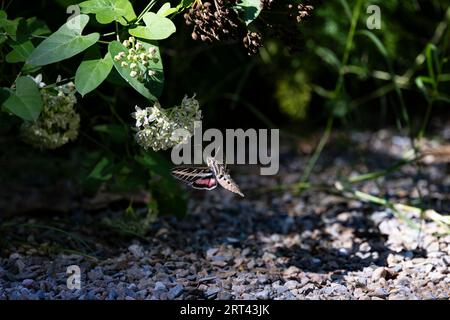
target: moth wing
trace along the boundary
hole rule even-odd
[[[179,166],[181,167],[177,167],[173,168],[171,172],[173,177],[186,183],[190,185],[196,180],[200,178],[206,178],[213,177],[213,174],[211,170],[207,167],[197,167]]]

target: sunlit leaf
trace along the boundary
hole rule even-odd
[[[75,75],[75,86],[78,92],[83,96],[97,88],[106,78],[109,74],[113,66],[113,62],[111,57],[108,52],[103,59],[99,59],[87,60],[83,61],[78,68]]]
[[[92,13],[96,15],[96,19],[99,23],[106,24],[116,21],[123,25],[127,25],[128,23],[136,18],[136,15],[133,8],[131,4],[128,0],[88,0],[90,1],[85,1],[79,4],[81,9],[82,13]]]
[[[144,22],[146,26],[139,26],[133,29],[129,29],[129,33],[134,36],[150,40],[160,40],[168,38],[172,34],[176,32],[176,28],[174,24],[170,19],[165,17],[161,15],[158,15],[152,12],[147,12],[143,17]]]
[[[121,67],[121,61],[113,61],[115,67],[124,80],[145,97],[151,100],[156,101],[162,92],[164,79],[162,62],[158,49],[156,55],[158,61],[157,63],[150,61],[149,65],[147,70],[152,70],[157,73],[153,76],[149,76],[144,78],[143,83],[136,78],[131,77],[129,67]],[[120,42],[116,41],[112,41],[109,45],[109,52],[113,58],[121,52],[127,52],[127,50]],[[143,45],[147,50],[152,47],[158,48],[153,45],[148,43],[142,42]]]
[[[97,42],[100,36],[98,33],[92,33],[88,35],[82,35],[82,32],[89,20],[89,16],[82,14],[71,19],[46,39],[40,43],[36,49],[32,52],[27,61],[28,64],[36,65],[38,66],[45,65],[67,59],[83,51]]]
[[[168,2],[167,2],[163,4],[157,12],[156,14],[158,15],[165,16],[164,14],[165,12],[166,11],[171,8],[171,4]]]

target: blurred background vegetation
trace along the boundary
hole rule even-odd
[[[303,137],[332,126],[352,130],[377,130],[384,127],[396,127],[412,137],[424,134],[429,118],[445,120],[449,116],[450,69],[448,64],[450,9],[448,0],[352,0],[310,1],[315,8],[310,18],[296,26],[295,37],[287,42],[272,36],[256,23],[254,27],[264,34],[264,47],[255,55],[249,56],[241,44],[232,42],[211,45],[190,39],[192,28],[185,25],[182,13],[174,18],[178,33],[160,44],[165,71],[165,86],[160,101],[163,106],[177,105],[185,94],[191,95],[195,93],[200,101],[204,116],[203,127],[228,128],[280,128],[285,132]],[[4,166],[16,166],[16,170],[3,172],[2,181],[9,181],[8,172],[14,172],[14,179],[30,186],[38,187],[45,182],[36,178],[44,172],[54,172],[59,180],[62,176],[82,186],[83,192],[94,192],[108,180],[111,187],[128,191],[156,183],[159,187],[154,189],[160,213],[184,212],[185,206],[177,186],[169,179],[154,179],[156,175],[165,176],[169,167],[163,153],[143,153],[133,141],[131,114],[135,105],[147,106],[145,99],[123,83],[113,74],[94,92],[79,100],[78,109],[81,116],[81,132],[77,141],[54,151],[41,152],[24,145],[18,137],[18,119],[1,113],[1,161]],[[67,20],[66,7],[79,1],[55,0],[39,1],[11,1],[7,10],[9,17],[36,17],[46,22],[50,30],[54,31]],[[71,78],[82,59],[81,55],[45,70],[45,78]],[[19,71],[20,66],[7,64],[4,60],[9,48],[1,46],[0,86],[10,86]],[[381,8],[382,30],[369,30],[365,24],[371,14],[366,12],[368,5],[377,5]],[[110,26],[95,24],[88,32],[110,33]],[[145,7],[146,1],[132,1],[137,13]]]

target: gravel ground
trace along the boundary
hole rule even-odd
[[[406,213],[409,220],[399,219],[389,209],[316,191],[308,191],[298,194],[287,191],[276,192],[269,189],[280,183],[289,186],[300,179],[307,157],[288,148],[282,150],[280,175],[272,177],[261,177],[244,168],[234,177],[248,197],[241,199],[222,189],[209,192],[190,191],[189,215],[185,218],[160,217],[151,227],[145,239],[133,238],[117,238],[114,249],[108,250],[99,243],[103,253],[96,258],[75,254],[64,254],[47,250],[55,240],[75,246],[70,238],[46,239],[43,244],[39,237],[45,234],[26,235],[22,247],[15,244],[3,250],[0,259],[0,299],[263,299],[330,299],[386,300],[407,299],[450,299],[450,233],[444,227],[430,220],[421,221],[412,213]],[[313,183],[330,183],[338,176],[348,176],[388,167],[408,148],[408,140],[385,131],[376,134],[358,133],[342,144],[334,143],[323,156],[312,179]],[[448,160],[441,154],[426,157],[423,162],[421,175],[415,174],[416,167],[409,164],[387,178],[356,184],[358,190],[385,197],[397,202],[416,203],[420,195],[425,203],[439,212],[450,212],[449,190],[450,185]],[[81,289],[68,290],[66,270],[69,265],[78,265],[81,269]],[[85,214],[82,218],[88,221],[99,217]],[[409,225],[408,221],[421,226],[419,230]],[[429,146],[440,147],[439,143],[429,142]],[[41,241],[39,247],[30,244]],[[68,217],[75,220],[80,217]]]

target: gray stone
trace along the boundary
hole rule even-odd
[[[389,293],[386,289],[382,288],[378,287],[380,288],[376,288],[374,292],[369,293],[370,296],[382,298],[386,297],[390,294]]]
[[[387,275],[387,271],[386,268],[382,267],[378,267],[380,268],[375,269],[372,274],[372,280],[373,282],[377,282],[381,279],[385,279]]]
[[[128,250],[132,253],[135,258],[142,258],[144,256],[144,252],[142,246],[135,244],[128,246]]]
[[[298,288],[300,286],[299,282],[294,280],[289,280],[291,281],[288,281],[283,285],[290,290],[293,289]]]
[[[206,296],[209,297],[217,295],[221,290],[220,288],[216,287],[210,287],[210,289],[209,287],[205,293]]]
[[[184,290],[184,289],[183,285],[179,284],[177,284],[177,285],[169,290],[168,295],[169,299],[174,299],[181,295]]]
[[[167,291],[167,289],[166,285],[162,282],[159,281],[155,283],[154,290],[157,291]]]
[[[222,291],[217,294],[217,300],[230,300],[232,299],[232,295],[228,292],[224,291]]]
[[[264,291],[257,292],[256,295],[255,295],[258,300],[265,300],[269,299],[270,294],[268,290],[262,290]]]
[[[210,258],[216,254],[219,250],[218,248],[211,248],[207,250],[206,254],[207,258]]]
[[[33,286],[34,284],[34,280],[32,279],[25,279],[22,281],[22,285],[25,287],[29,288]]]

